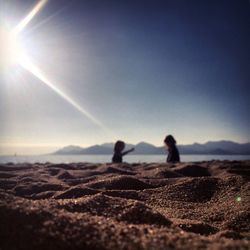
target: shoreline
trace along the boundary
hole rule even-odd
[[[48,162],[56,164],[59,163],[75,163],[79,162],[92,163],[100,164],[101,163],[110,163],[111,161],[112,155],[18,155],[16,156],[0,156],[0,164],[4,164],[11,163],[15,164],[20,163],[48,163]],[[250,160],[250,155],[181,155],[181,162],[190,162],[188,163],[194,162],[198,163],[204,161],[210,161],[214,160],[219,161],[239,161]],[[158,164],[166,163],[166,155],[128,155],[124,158],[124,162],[131,163],[129,164],[136,163],[160,163]]]

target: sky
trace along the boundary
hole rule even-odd
[[[2,68],[0,75],[0,154],[32,154],[50,152],[59,147],[70,145],[88,146],[121,139],[129,143],[144,141],[157,145],[162,145],[166,134],[173,134],[179,144],[202,143],[215,140],[231,140],[242,143],[250,141],[250,66],[250,12],[248,0],[212,0],[208,1],[192,0],[128,0],[124,1],[94,0],[48,0],[43,7],[23,29],[19,35],[19,40],[26,53],[40,72],[26,65],[15,63]],[[30,12],[39,1],[27,0],[0,1],[0,28],[13,29]],[[8,46],[1,50],[6,58],[9,52]]]

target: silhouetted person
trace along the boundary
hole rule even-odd
[[[123,141],[119,141],[119,140],[115,143],[114,148],[114,154],[112,158],[112,162],[115,163],[122,163],[122,157],[127,154],[135,150],[134,149],[134,148],[131,149],[123,152],[123,151],[125,148],[125,143]]]
[[[165,145],[167,146],[168,152],[167,162],[172,163],[180,162],[180,159],[179,152],[176,146],[176,141],[172,135],[168,135],[168,137],[167,135],[164,141]]]

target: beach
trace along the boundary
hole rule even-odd
[[[46,249],[50,250],[65,249],[158,249],[250,249],[250,161],[204,161],[173,164],[161,163],[123,163],[119,164],[103,163],[74,163],[64,164],[40,163],[0,164],[0,250],[33,249],[39,250]]]

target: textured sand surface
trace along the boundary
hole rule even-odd
[[[24,249],[26,250],[63,249],[165,249],[250,249],[250,161],[212,161],[208,162],[171,164],[97,164],[83,163],[61,164],[10,164],[0,165],[0,250]]]

